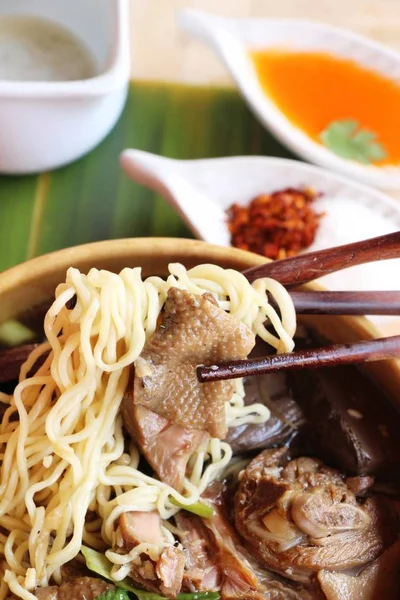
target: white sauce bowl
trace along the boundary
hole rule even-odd
[[[0,81],[0,172],[10,174],[29,173],[47,170],[69,163],[91,150],[108,134],[120,116],[126,100],[130,71],[128,0],[69,0],[65,2],[50,0],[0,0],[0,18],[7,16],[30,16],[55,22],[70,31],[86,46],[95,61],[97,73],[92,78],[73,81]]]
[[[185,8],[178,13],[178,23],[182,29],[206,44],[218,54],[227,67],[244,98],[261,122],[284,144],[302,158],[315,164],[342,174],[374,187],[390,190],[400,190],[400,165],[388,165],[362,164],[356,161],[345,159],[333,153],[329,149],[310,138],[306,133],[292,123],[261,85],[249,51],[281,47],[297,51],[324,52],[343,59],[348,59],[362,66],[398,83],[400,79],[400,54],[373,41],[340,28],[304,19],[264,19],[260,18],[238,19],[221,17],[190,8]]]

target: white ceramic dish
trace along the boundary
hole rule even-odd
[[[0,0],[0,16],[23,15],[44,18],[65,27],[83,41],[95,60],[97,73],[93,78],[77,81],[53,82],[34,82],[0,81],[0,173],[26,173],[47,170],[68,163],[92,149],[107,135],[119,117],[125,102],[130,71],[128,4],[127,0],[73,0],[62,2],[51,0]]]
[[[178,22],[182,29],[210,46],[219,56],[225,64],[250,107],[262,122],[279,140],[304,159],[374,186],[387,189],[400,189],[400,165],[380,167],[365,165],[340,158],[323,146],[315,142],[288,120],[260,86],[254,66],[249,56],[249,50],[282,47],[293,50],[329,52],[340,57],[351,59],[400,83],[400,54],[361,36],[317,22],[295,19],[233,19],[220,17],[191,9],[184,9],[178,13]]]
[[[182,217],[195,236],[208,242],[225,246],[230,246],[230,238],[226,220],[226,209],[233,203],[245,205],[258,194],[268,193],[288,187],[312,187],[323,195],[315,202],[315,210],[325,213],[313,245],[308,249],[311,251],[389,233],[400,229],[400,204],[387,195],[317,167],[297,161],[268,157],[238,157],[200,160],[173,160],[137,150],[125,150],[121,157],[121,164],[129,177],[161,194]],[[327,288],[338,290],[400,290],[400,259],[351,268],[325,277],[319,281]],[[393,322],[389,317],[375,317],[378,323]],[[368,217],[368,234],[366,235],[367,219]]]

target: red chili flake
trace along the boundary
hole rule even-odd
[[[316,214],[311,205],[319,195],[312,189],[300,190],[289,188],[270,194],[263,194],[256,197],[245,207],[234,204],[228,209],[228,225],[231,236],[231,244],[238,248],[251,251],[272,259],[279,259],[294,256],[313,243],[322,214]]]

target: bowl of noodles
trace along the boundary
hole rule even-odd
[[[364,368],[342,367],[204,384],[197,382],[196,366],[314,345],[325,341],[348,342],[376,337],[372,324],[360,317],[303,317],[298,321],[289,295],[278,282],[266,278],[250,284],[240,272],[266,261],[258,255],[196,241],[158,238],[98,242],[39,257],[0,274],[0,323],[16,318],[36,331],[36,341],[27,348],[2,349],[9,363],[18,361],[18,377],[0,377],[1,424],[0,431],[0,599],[149,600],[208,600],[244,598],[353,600],[367,588],[388,599],[399,597],[400,529],[400,452],[398,445],[400,371],[396,361],[369,364]],[[268,303],[266,291],[273,295],[277,308]],[[3,375],[11,366],[0,359]]]

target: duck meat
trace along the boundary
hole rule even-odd
[[[72,581],[64,583],[59,586],[49,586],[36,589],[35,596],[40,600],[95,600],[102,594],[111,590],[115,590],[115,586],[102,580],[102,579],[90,577],[79,577]]]
[[[139,564],[131,564],[130,577],[135,581],[146,588],[171,598],[175,598],[177,593],[181,590],[185,561],[182,549],[172,546],[166,546],[161,551],[156,561],[143,552]],[[141,511],[129,511],[120,516],[116,539],[118,540],[117,549],[128,552],[143,542],[162,548],[165,541],[161,529],[161,518],[156,511],[145,512]]]
[[[254,561],[243,545],[229,519],[222,486],[217,482],[208,487],[203,496],[213,508],[214,512],[211,518],[205,519],[181,511],[175,516],[176,522],[181,531],[181,540],[186,558],[186,567],[184,577],[185,588],[189,591],[220,591],[222,600],[316,600],[322,597],[318,588],[313,584],[302,585],[285,579],[264,569]]]
[[[211,294],[195,296],[184,290],[170,288],[157,328],[146,344],[141,355],[134,364],[133,383],[129,385],[122,402],[121,409],[125,427],[139,445],[142,452],[161,480],[180,491],[189,458],[199,449],[206,449],[210,435],[223,438],[227,433],[225,410],[225,403],[233,396],[233,383],[221,382],[201,384],[197,381],[196,367],[200,364],[207,364],[246,357],[254,345],[255,337],[251,330],[219,307]]]
[[[356,576],[339,572],[334,572],[323,570],[318,573],[318,579],[327,600],[387,600],[400,598],[400,542],[398,541],[382,554],[378,559],[368,566],[360,573]]]
[[[287,448],[266,450],[256,457],[239,476],[239,485],[235,498],[235,520],[236,528],[263,565],[287,577],[300,581],[307,581],[322,569],[340,571],[355,568],[361,568],[378,557],[396,539],[398,528],[397,517],[382,498],[360,498],[350,489],[342,475],[336,470],[326,467],[321,461],[311,458],[300,458],[289,461]],[[361,486],[365,494],[365,480]]]
[[[134,373],[133,394],[130,399],[127,395],[122,406],[123,415],[128,430],[135,430],[135,421],[134,406],[143,407],[163,417],[173,424],[188,429],[193,429],[208,432],[212,437],[225,438],[227,431],[225,412],[225,404],[233,395],[233,384],[229,381],[202,384],[198,382],[196,369],[199,364],[209,365],[222,362],[246,358],[255,344],[255,335],[249,328],[234,317],[220,308],[211,293],[196,296],[185,290],[171,288],[168,292],[167,298],[156,329],[145,345],[140,357],[134,362]]]
[[[389,481],[400,490],[400,446],[398,442],[398,432],[400,428],[400,413],[378,386],[356,367],[351,365],[335,367],[334,369],[324,368],[311,371],[306,369],[288,373],[289,384],[306,420],[303,434],[319,457],[346,473],[356,475],[374,475],[378,480]]]
[[[250,377],[244,381],[245,396],[244,401],[245,405],[260,403],[264,404],[270,411],[270,416],[268,420],[260,424],[248,423],[229,428],[226,440],[231,446],[234,454],[274,447],[291,443],[298,434],[305,421],[301,408],[291,395],[286,374],[278,372],[254,377]]]
[[[21,367],[26,361],[31,353],[38,345],[38,344],[31,343],[3,349],[0,350],[0,384],[12,382],[17,382],[18,380]],[[46,355],[41,357],[37,362],[36,367],[40,366],[48,353]]]
[[[213,550],[212,540],[202,519],[181,509],[175,516],[175,522],[180,531],[179,536],[184,549],[185,559],[185,570],[183,578],[183,590],[193,593],[199,591],[219,591],[221,587],[222,574],[215,561],[215,553]]]
[[[162,535],[160,515],[155,511],[130,511],[122,514],[119,519],[119,526],[124,546],[129,551],[138,544],[145,542],[156,545],[162,545],[164,540]]]
[[[174,425],[165,418],[141,406],[132,406],[130,414],[132,418],[130,432],[134,439],[139,445],[146,459],[162,481],[177,490],[181,491],[188,461],[191,455],[202,448],[206,449],[209,436],[206,432],[192,429],[188,429],[178,425]]]

